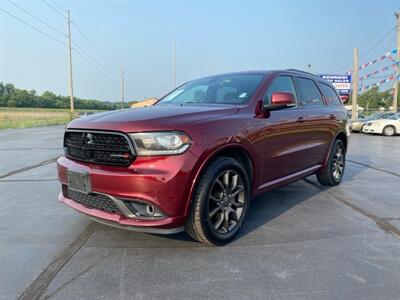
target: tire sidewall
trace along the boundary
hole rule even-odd
[[[344,144],[341,140],[336,140],[332,148],[332,150],[329,162],[329,170],[332,181],[337,185],[337,184],[341,183],[341,182],[343,178],[346,165],[346,153],[345,149]],[[332,173],[333,161],[336,151],[339,146],[343,149],[343,157],[344,155],[343,164],[343,171],[339,179],[338,180],[334,177]]]
[[[198,192],[202,193],[201,214],[201,220],[203,229],[206,236],[213,244],[220,245],[225,244],[233,240],[240,230],[246,217],[249,205],[251,195],[250,194],[250,184],[248,176],[246,172],[240,164],[240,163],[231,158],[225,158],[221,160],[218,160],[211,164],[207,173],[208,178],[206,178],[207,182],[204,186],[204,190]],[[209,206],[209,194],[211,191],[212,185],[215,179],[223,172],[230,169],[238,173],[242,178],[245,195],[245,201],[242,214],[238,225],[230,232],[223,234],[217,232],[214,228],[208,216]]]

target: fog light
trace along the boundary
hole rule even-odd
[[[155,206],[151,204],[132,200],[124,200],[124,202],[127,207],[136,217],[145,218],[164,218],[165,215],[163,213],[160,209]]]
[[[146,207],[146,211],[148,215],[153,216],[155,212],[155,209],[153,205],[147,204]]]

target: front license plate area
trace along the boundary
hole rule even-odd
[[[69,189],[87,194],[89,194],[92,190],[91,182],[89,173],[84,171],[68,170],[67,171],[68,189]]]

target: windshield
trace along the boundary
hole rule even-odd
[[[227,75],[215,76],[192,81],[185,84],[170,93],[160,100],[158,104],[172,104],[177,105],[206,103],[223,104],[243,104],[249,101],[260,84],[263,78],[263,75],[257,74],[253,74],[249,75]]]
[[[393,115],[389,117],[386,119],[395,120],[400,120],[400,115]]]

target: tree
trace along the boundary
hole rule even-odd
[[[381,94],[379,91],[378,87],[374,87],[359,96],[357,101],[360,106],[365,108],[366,110],[379,108],[379,107],[384,105],[384,102],[382,101]]]

